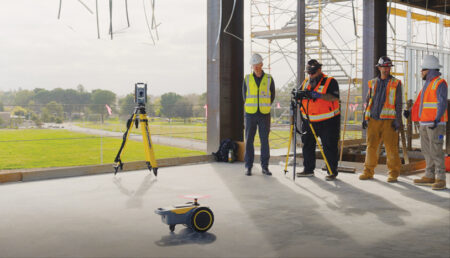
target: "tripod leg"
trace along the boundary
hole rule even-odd
[[[155,158],[153,146],[152,144],[150,131],[146,114],[139,114],[140,118],[141,128],[143,139],[144,147],[146,158],[146,162],[149,169],[151,171],[153,167],[153,172],[156,177],[157,175],[158,166]]]
[[[291,124],[290,127],[290,133],[289,138],[288,149],[286,157],[285,169],[284,170],[285,174],[289,171],[287,170],[289,155],[290,151],[291,143],[293,131],[293,124]]]
[[[113,174],[116,174],[119,169],[122,170],[123,168],[123,164],[121,160],[121,156],[124,149],[126,145],[130,131],[133,125],[136,114],[134,113],[133,113],[130,118],[127,122],[127,129],[123,136],[123,140],[120,148],[116,156],[114,161],[115,163],[114,167],[115,169],[115,173]]]

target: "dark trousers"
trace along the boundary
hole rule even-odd
[[[338,175],[338,169],[337,171],[338,161],[338,143],[340,135],[340,115],[339,115],[330,119],[319,122],[312,122],[312,124],[318,138],[320,138],[324,152],[330,167],[334,175]],[[306,130],[306,134],[303,134],[301,137],[303,144],[303,149],[302,147],[304,161],[303,159],[304,170],[308,172],[313,172],[316,166],[316,141],[309,125],[308,122],[302,124],[302,128]]]
[[[245,168],[252,168],[254,160],[254,139],[257,129],[258,129],[261,146],[261,154],[260,159],[262,168],[268,168],[268,166],[270,155],[269,141],[270,123],[271,119],[270,114],[260,114],[262,113],[251,114],[245,113],[245,141],[246,145],[245,156]]]

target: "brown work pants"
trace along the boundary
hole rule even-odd
[[[366,136],[367,145],[365,161],[364,168],[364,174],[374,176],[374,169],[378,163],[379,155],[379,147],[382,140],[384,142],[387,158],[387,164],[389,171],[389,176],[396,178],[399,176],[401,165],[399,154],[398,145],[398,132],[393,129],[392,124],[393,120],[382,120],[370,119],[368,122],[368,126]]]

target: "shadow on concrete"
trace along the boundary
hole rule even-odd
[[[412,182],[410,183],[399,181],[395,184],[381,181],[377,181],[377,183],[389,188],[397,191],[406,197],[425,203],[433,205],[437,207],[443,208],[447,207],[448,209],[450,206],[450,198],[443,197],[423,189],[423,188],[428,186],[418,186],[413,184]],[[450,193],[450,189],[443,190],[439,190],[440,192],[444,191]],[[401,186],[403,187],[397,187],[396,185]],[[431,189],[431,186],[428,187]]]
[[[175,246],[191,244],[198,244],[203,245],[212,243],[216,240],[216,236],[214,234],[206,232],[202,233],[197,232],[189,228],[183,228],[178,233],[172,232],[168,235],[163,237],[159,240],[154,242],[158,246],[166,247],[171,246]]]
[[[358,249],[358,244],[347,234],[332,224],[325,215],[319,212],[317,203],[308,196],[296,192],[280,182],[277,178],[264,176],[255,171],[251,177],[245,176],[241,170],[237,171],[231,171],[225,167],[215,166],[215,171],[220,177],[248,216],[251,220],[252,224],[257,227],[257,231],[263,235],[268,241],[279,256],[312,257],[310,256],[322,257],[326,256],[333,257],[332,253],[329,249],[337,248],[341,248],[343,242]],[[305,250],[301,253],[293,254],[288,252],[295,250]],[[228,221],[232,225],[232,221]],[[319,246],[324,248],[316,248]]]
[[[340,180],[334,180],[331,184],[318,178],[312,177],[311,181],[321,188],[335,195],[338,199],[333,203],[328,202],[322,198],[321,199],[325,201],[330,209],[343,213],[345,215],[362,215],[369,213],[376,215],[379,220],[384,223],[391,226],[402,226],[406,224],[400,216],[409,216],[411,215],[409,211],[403,209],[386,199],[377,195],[369,193],[353,186],[352,185]],[[376,178],[372,181],[378,181]],[[303,189],[308,190],[303,187]]]
[[[152,181],[153,175],[149,173],[144,178],[137,190],[131,190],[127,188],[122,184],[122,180],[121,178],[113,177],[112,181],[123,195],[128,196],[128,198],[126,202],[126,207],[130,209],[137,208],[142,208],[143,204],[143,197],[144,195],[151,187],[157,180],[155,177]]]

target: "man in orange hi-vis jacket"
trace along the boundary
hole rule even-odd
[[[389,175],[387,181],[391,183],[396,182],[400,172],[401,163],[398,151],[398,130],[402,124],[401,116],[402,102],[402,94],[401,81],[397,79],[390,74],[390,70],[393,65],[391,60],[388,56],[384,56],[379,59],[377,66],[379,72],[379,76],[373,79],[368,82],[369,90],[366,102],[366,108],[362,128],[367,130],[367,145],[364,170],[358,179],[363,180],[373,179],[374,173],[374,169],[378,162],[379,147],[382,140],[386,150],[387,166],[389,170]]]
[[[448,119],[447,108],[448,85],[446,81],[440,77],[441,73],[438,71],[441,67],[438,58],[432,55],[428,55],[424,57],[422,64],[421,76],[425,83],[414,104],[411,112],[412,120],[420,123],[421,149],[426,161],[426,171],[424,176],[420,179],[415,179],[414,183],[420,185],[432,185],[433,190],[446,189],[445,160],[445,154],[443,150],[444,136],[446,132],[446,123]],[[409,115],[409,111],[405,110],[404,114],[407,118]]]

